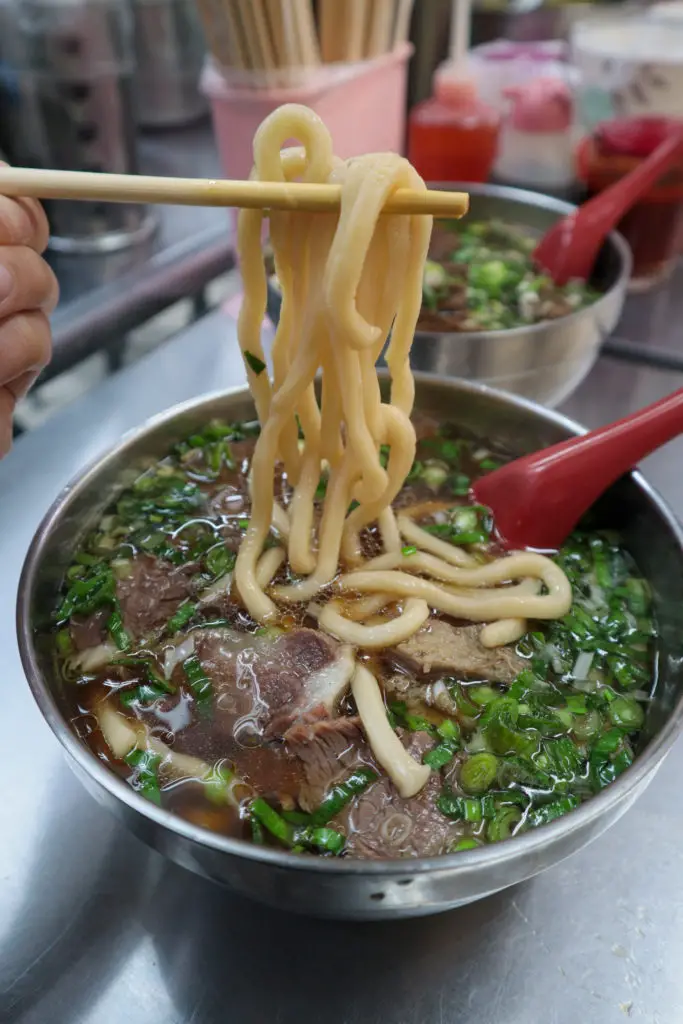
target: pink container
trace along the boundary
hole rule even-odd
[[[265,117],[282,104],[297,103],[308,106],[321,117],[331,132],[335,153],[343,159],[369,152],[403,152],[405,135],[407,67],[413,46],[405,42],[390,53],[370,60],[347,65],[324,65],[308,72],[304,83],[285,87],[257,88],[233,84],[212,64],[207,65],[202,76],[201,89],[210,101],[216,139],[223,168],[227,178],[247,179],[252,167],[252,148],[254,133]]]

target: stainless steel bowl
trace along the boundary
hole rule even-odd
[[[416,332],[411,354],[411,363],[414,370],[477,381],[552,407],[560,403],[572,393],[592,368],[602,344],[613,330],[621,314],[632,264],[630,249],[621,235],[613,232],[606,241],[599,255],[590,283],[602,293],[595,303],[568,316],[538,324],[504,330],[480,332]],[[469,192],[471,201],[468,217],[474,220],[496,219],[528,228],[539,236],[559,218],[575,209],[571,204],[538,193],[489,184],[456,183],[434,185],[429,187]],[[275,324],[279,320],[280,293],[269,284],[268,315]]]
[[[115,494],[139,472],[146,460],[166,452],[170,445],[217,415],[235,421],[253,416],[253,405],[246,390],[234,390],[175,407],[123,439],[118,447],[89,468],[63,490],[41,524],[29,550],[20,581],[18,599],[18,634],[22,661],[36,701],[86,788],[146,842],[178,863],[249,896],[281,908],[319,916],[364,919],[428,915],[480,898],[535,875],[581,848],[611,825],[646,787],[678,732],[683,714],[683,658],[680,638],[683,634],[683,533],[670,512],[637,473],[624,478],[610,490],[595,510],[602,523],[623,531],[625,542],[652,585],[661,634],[658,643],[659,676],[654,699],[649,708],[642,747],[634,765],[604,791],[562,819],[520,837],[472,851],[430,859],[377,861],[315,859],[263,848],[203,830],[146,801],[95,757],[71,730],[61,682],[40,629],[55,604],[57,590],[73,550]],[[488,437],[500,437],[520,455],[581,431],[576,425],[556,414],[480,386],[417,375],[417,408]]]

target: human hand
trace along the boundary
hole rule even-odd
[[[26,393],[40,372],[49,361],[51,352],[51,334],[48,316],[57,304],[59,292],[55,276],[41,256],[47,245],[49,230],[45,213],[37,201],[29,199],[14,199],[0,195],[0,458],[9,452],[12,441],[12,418],[16,402]]]

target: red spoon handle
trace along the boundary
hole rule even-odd
[[[681,147],[683,142],[680,130],[658,146],[656,150],[636,168],[623,178],[584,204],[579,210],[577,216],[581,217],[584,228],[593,231],[597,223],[605,233],[615,227],[625,213],[637,199],[662,176],[662,168]]]
[[[683,432],[683,388],[676,392],[617,422],[517,460],[476,482],[473,490],[477,501],[493,509],[498,533],[507,547],[557,548],[571,532],[582,515],[613,482],[651,452]]]
[[[533,258],[560,286],[573,278],[588,279],[600,247],[608,233],[647,190],[658,181],[683,150],[683,126],[679,128],[663,141],[647,159],[620,180],[588,201],[571,214],[557,222],[543,237],[533,252]]]

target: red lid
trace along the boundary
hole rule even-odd
[[[635,118],[626,118],[600,123],[593,134],[598,150],[602,156],[629,156],[643,159],[650,155],[670,133],[673,127],[678,127],[681,122],[672,118],[647,116]]]

